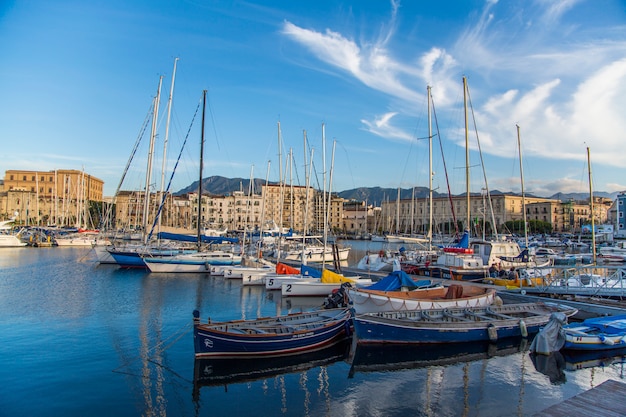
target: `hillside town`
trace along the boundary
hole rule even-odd
[[[282,184],[264,184],[260,190],[235,190],[222,196],[203,192],[198,216],[197,192],[188,192],[180,195],[141,190],[122,190],[114,197],[102,195],[105,182],[83,171],[61,169],[52,171],[7,170],[0,186],[0,219],[6,220],[13,219],[16,225],[115,230],[128,232],[141,230],[145,198],[150,200],[150,208],[147,224],[152,224],[159,211],[160,226],[166,230],[194,233],[198,226],[199,216],[202,229],[232,232],[273,228],[308,233],[320,233],[327,213],[329,227],[335,235],[359,239],[367,239],[374,235],[392,234],[409,236],[427,234],[429,225],[430,211],[428,198],[397,199],[382,201],[377,207],[364,201],[347,200],[334,193],[328,198],[323,191],[310,187]],[[485,194],[471,194],[469,199],[471,219],[466,219],[468,199],[465,195],[432,198],[433,233],[451,235],[470,224],[474,234],[491,236],[494,224],[498,233],[514,233],[524,219],[523,206],[530,231],[541,233],[558,233],[579,235],[588,231],[593,219],[598,231],[608,239],[626,237],[625,221],[622,209],[626,196],[623,192],[614,200],[603,197],[593,197],[593,216],[590,201],[566,201],[536,197],[524,197],[511,193]]]

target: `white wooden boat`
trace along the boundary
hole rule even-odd
[[[350,277],[346,277],[328,270],[322,270],[322,278],[317,282],[309,282],[295,281],[281,284],[281,295],[286,297],[307,296],[327,296],[335,290],[339,289],[343,283],[348,283],[357,287],[370,285],[374,282],[368,278],[362,278],[358,276]]]
[[[425,310],[437,308],[472,307],[482,307],[491,305],[496,298],[496,289],[465,285],[454,284],[446,287],[439,287],[419,289],[411,291],[388,291],[370,290],[362,288],[348,288],[347,292],[357,314],[372,312]]]
[[[266,290],[282,290],[282,283],[303,282],[320,282],[320,278],[316,278],[300,274],[293,275],[277,274],[267,274],[265,277],[265,286]]]
[[[261,267],[255,267],[238,265],[226,266],[228,267],[223,268],[223,276],[226,278],[234,278],[232,279],[243,278],[251,274],[260,275],[266,275],[275,271],[275,267],[269,265]]]
[[[264,286],[266,278],[267,272],[248,272],[242,275],[242,286]]]

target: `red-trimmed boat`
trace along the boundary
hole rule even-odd
[[[243,357],[272,357],[293,355],[318,350],[346,339],[351,335],[351,310],[347,308],[336,308],[297,313],[274,317],[268,317],[251,320],[237,320],[222,322],[216,322],[200,323],[199,313],[196,309],[193,314],[195,358],[210,357],[232,358]]]

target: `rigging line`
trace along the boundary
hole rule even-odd
[[[338,143],[344,152],[346,156],[346,159],[348,163],[348,171],[349,171],[353,186],[353,188],[357,189],[356,185],[354,181],[354,177],[351,166],[349,155],[346,148],[343,145],[340,141],[335,142]]]
[[[153,114],[153,103],[151,103],[150,107],[147,113],[139,133],[130,155],[115,193],[114,196],[116,197],[120,190],[123,182],[128,171],[131,163],[138,149],[140,143],[144,135],[150,120]]]
[[[194,123],[200,107],[201,101],[198,104],[193,116],[191,122],[179,153],[178,157],[174,166],[172,170],[168,184],[162,196],[162,198],[148,237],[148,240],[150,240],[152,236],[157,223],[160,216],[168,193],[170,189],[175,172],[180,160],[187,141],[191,132],[191,129]],[[201,199],[201,196],[197,197]]]
[[[207,105],[209,112],[215,137],[218,150],[220,150],[219,138],[217,133],[215,119],[213,111],[210,100],[210,96],[207,101]]]
[[[482,169],[483,173],[484,182],[487,195],[487,199],[489,203],[489,209],[491,213],[491,219],[493,227],[493,232],[495,235],[496,239],[498,239],[498,235],[493,207],[485,169],[483,156],[479,139],[478,132],[476,124],[474,112],[469,89],[469,86],[466,85],[467,89],[467,95],[472,117],[472,121],[474,122],[474,127]]]
[[[455,237],[459,238],[460,234],[459,233],[457,220],[453,202],[448,173],[441,137],[439,128],[437,115],[435,109],[434,101],[431,99],[432,110],[436,128],[438,141],[440,146],[440,151],[441,153],[444,172],[448,193],[448,198],[450,205],[454,228],[455,230]]]

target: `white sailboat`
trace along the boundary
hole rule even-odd
[[[205,251],[201,250],[202,240],[202,229],[201,222],[202,188],[203,164],[206,100],[206,90],[203,90],[203,104],[201,130],[199,182],[198,189],[198,207],[197,230],[197,252],[163,257],[164,256],[152,257],[148,255],[143,257],[143,260],[151,272],[168,273],[178,273],[201,272],[210,273],[210,265],[237,265],[241,263],[242,257],[231,252],[216,250]]]
[[[5,221],[0,221],[0,247],[22,247],[27,245],[27,243],[21,241],[19,237],[19,231],[17,234],[12,232],[12,228],[8,225],[14,222],[15,218],[10,219]]]

